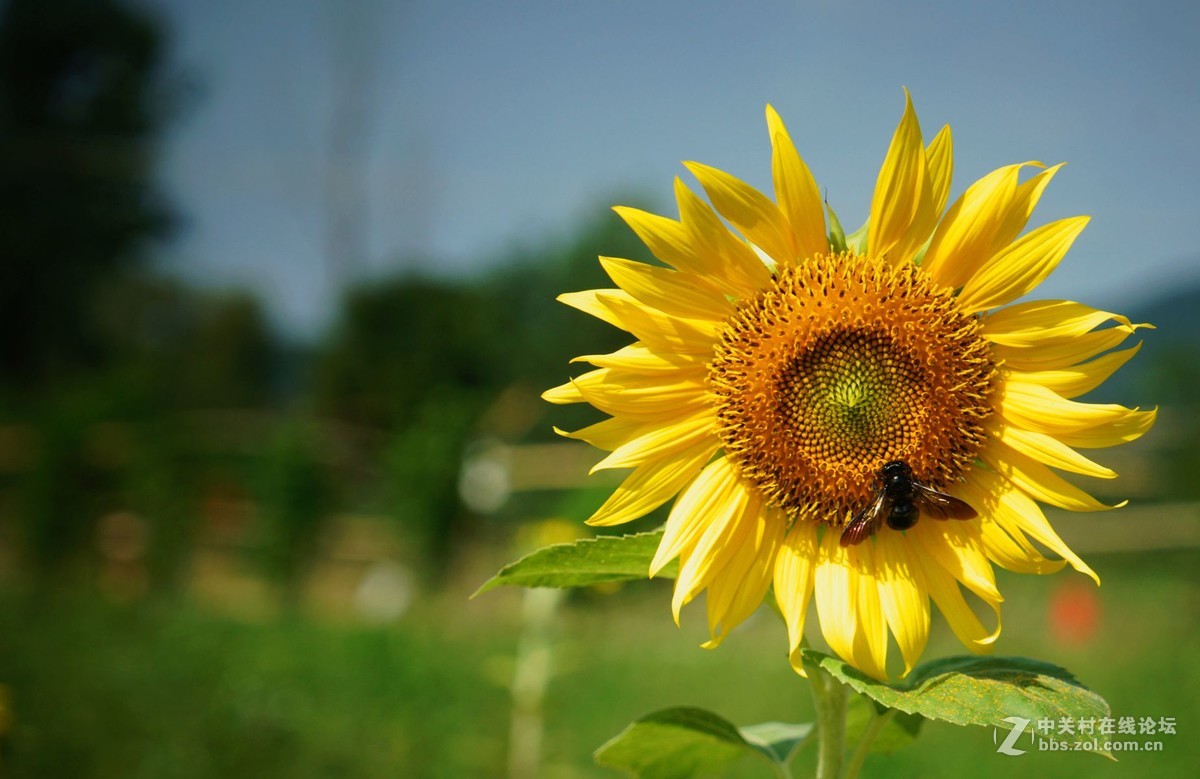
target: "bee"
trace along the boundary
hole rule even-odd
[[[954,519],[967,520],[977,516],[976,510],[963,501],[918,482],[907,462],[897,460],[886,463],[877,473],[878,484],[876,494],[871,503],[859,511],[844,528],[840,540],[841,546],[846,547],[859,544],[878,531],[883,521],[893,530],[906,530],[916,525],[921,513],[938,520]]]

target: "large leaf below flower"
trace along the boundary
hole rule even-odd
[[[620,536],[603,536],[542,548],[506,566],[479,588],[475,596],[501,585],[567,588],[648,578],[649,568],[662,536],[662,530],[651,532]],[[673,578],[677,571],[677,563],[672,563],[656,575],[660,578]]]
[[[1040,720],[1089,719],[1099,720],[1112,715],[1109,706],[1103,698],[1082,685],[1065,669],[1043,661],[1016,657],[958,656],[940,659],[917,667],[902,684],[890,685],[871,678],[836,658],[807,649],[803,651],[805,663],[818,666],[849,687],[888,708],[960,725],[980,725],[1011,731],[1022,719],[1031,733]],[[1056,732],[1050,738],[1072,742],[1093,741],[1093,734],[1060,734]],[[1090,750],[1111,757],[1109,752]]]
[[[765,723],[740,729],[718,715],[706,710],[692,707],[676,707],[661,710],[640,718],[596,751],[595,760],[601,765],[622,770],[639,779],[682,779],[720,769],[744,754],[757,754],[777,764],[787,764],[812,732],[812,725],[804,724]]]

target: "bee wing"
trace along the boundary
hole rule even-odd
[[[846,547],[859,544],[875,533],[884,519],[891,511],[894,501],[885,490],[879,490],[872,502],[857,513],[845,527],[840,538],[840,545]]]
[[[914,481],[913,486],[913,492],[916,503],[922,512],[928,516],[938,520],[955,519],[965,520],[974,518],[978,515],[975,509],[965,502],[959,499]]]

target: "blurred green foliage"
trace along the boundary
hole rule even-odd
[[[239,622],[189,607],[131,608],[78,596],[47,601],[0,598],[0,667],[14,724],[2,737],[1,763],[13,776],[146,778],[234,776],[451,778],[504,776],[510,683],[520,592],[499,590],[470,603],[458,589],[423,602],[401,625],[383,628],[287,620]],[[1188,735],[1197,715],[1194,621],[1182,618],[1194,605],[1190,576],[1200,561],[1196,550],[1105,556],[1091,560],[1106,582],[1097,592],[1102,618],[1098,632],[1087,644],[1058,644],[1047,629],[1049,590],[1077,581],[1059,577],[1001,576],[1000,585],[1009,599],[1000,653],[1054,658],[1108,698],[1115,716],[1175,717],[1179,732],[1161,737],[1163,752],[1121,754],[1117,763],[1087,754],[998,755],[989,730],[928,722],[917,745],[888,756],[868,757],[864,776],[919,777],[962,775],[964,765],[979,779],[1010,776],[1017,770],[1044,777],[1189,776],[1200,757],[1200,742]],[[739,723],[811,720],[811,700],[784,660],[785,628],[766,608],[711,653],[696,647],[706,636],[701,612],[686,611],[682,631],[669,618],[667,583],[628,584],[616,597],[581,592],[560,612],[553,638],[555,668],[544,705],[546,728],[542,774],[549,777],[613,777],[591,763],[591,752],[639,715],[671,704],[711,708]],[[929,657],[962,651],[943,621],[935,619]],[[731,777],[764,777],[758,761],[741,760]],[[798,759],[797,775],[811,775],[812,748]]]

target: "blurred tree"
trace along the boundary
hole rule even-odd
[[[597,208],[601,216],[581,226],[565,242],[521,254],[502,264],[481,281],[481,290],[487,298],[496,301],[491,328],[501,336],[485,340],[480,347],[503,369],[497,378],[504,387],[514,382],[527,382],[535,396],[548,387],[562,383],[570,375],[582,373],[588,366],[569,365],[568,360],[578,355],[606,352],[628,344],[633,339],[622,331],[555,301],[556,296],[569,291],[613,287],[596,259],[601,255],[653,261],[645,248],[627,226],[613,212]]]
[[[165,115],[167,93],[161,78],[164,44],[161,26],[144,10],[111,0],[9,0],[0,11],[0,242],[5,260],[0,266],[0,379],[10,385],[35,386],[48,378],[95,362],[101,357],[92,326],[92,293],[113,273],[133,263],[149,237],[162,235],[170,222],[168,211],[152,186],[153,147]]]
[[[611,286],[596,260],[597,254],[643,258],[646,251],[617,217],[609,215],[583,227],[567,239],[535,249],[518,251],[482,279],[468,282],[409,276],[358,288],[347,295],[339,321],[328,343],[322,348],[315,364],[315,384],[319,408],[325,413],[360,424],[388,428],[404,427],[415,418],[422,401],[446,393],[478,392],[485,404],[514,382],[530,383],[533,394],[564,380],[572,371],[567,362],[574,355],[618,348],[629,341],[629,335],[553,301],[563,291]]]
[[[24,482],[20,507],[25,521],[25,542],[34,563],[38,586],[56,586],[77,582],[64,574],[78,574],[90,550],[91,532],[113,490],[112,472],[107,468],[103,442],[97,441],[95,421],[97,414],[93,397],[61,394],[57,411],[40,420],[35,467]]]
[[[1,407],[0,414],[34,429],[29,478],[18,482],[28,549],[37,570],[50,580],[85,558],[96,520],[104,511],[129,510],[145,521],[149,534],[148,569],[154,589],[170,588],[178,582],[179,566],[186,561],[206,477],[200,462],[214,459],[226,464],[250,483],[260,466],[247,463],[246,453],[259,454],[264,445],[247,419],[259,423],[276,396],[275,380],[281,356],[258,301],[245,295],[196,292],[173,282],[131,276],[111,285],[97,299],[94,335],[108,358],[86,374],[86,379],[52,382],[21,408]]]
[[[503,393],[514,386],[531,398],[576,372],[566,361],[577,354],[615,349],[629,341],[630,336],[553,301],[562,291],[608,286],[596,260],[597,253],[637,256],[645,252],[615,216],[608,215],[561,241],[551,242],[539,249],[520,252],[482,279],[470,282],[404,277],[352,291],[345,301],[341,319],[314,365],[317,402],[321,414],[386,432],[383,458],[386,483],[379,493],[383,511],[397,517],[410,539],[424,547],[431,572],[438,572],[460,542],[474,532],[473,518],[458,498],[458,477],[466,448],[478,435],[496,433],[480,427]],[[527,423],[507,429],[500,420],[499,429],[527,431]],[[548,425],[533,435],[552,438]]]
[[[266,550],[268,569],[283,588],[286,606],[293,607],[298,604],[304,577],[316,551],[319,533],[333,506],[329,474],[318,457],[320,442],[308,419],[297,418],[283,425],[273,437],[261,459],[260,487],[259,492],[265,514],[267,538]]]
[[[418,278],[405,278],[356,290],[346,298],[341,321],[328,348],[318,358],[316,369],[317,392],[322,410],[346,421],[386,429],[408,424],[422,399],[449,391],[486,391],[495,385],[498,366],[489,364],[485,345],[504,336],[493,328],[499,303],[460,283]]]
[[[137,408],[151,407],[160,413],[181,409],[237,409],[264,408],[275,398],[284,354],[268,324],[260,300],[246,293],[200,292],[170,280],[131,276],[110,285],[95,300],[95,336],[108,356],[106,370],[121,375],[125,392]]]

